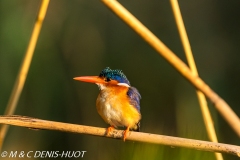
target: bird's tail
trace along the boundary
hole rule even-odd
[[[136,127],[134,128],[134,132],[135,131],[139,132],[140,130],[140,120],[136,125]]]

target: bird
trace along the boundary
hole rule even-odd
[[[106,131],[106,135],[109,136],[111,132],[112,132],[114,128],[122,127],[126,128],[123,133],[123,138],[124,142],[129,132],[129,130],[140,131],[140,122],[141,118],[140,107],[140,102],[141,96],[139,92],[135,87],[131,86],[129,81],[122,71],[118,69],[113,70],[107,67],[100,72],[99,76],[84,76],[72,78],[75,80],[91,83],[96,83],[99,88],[100,92],[97,98],[96,103],[97,112],[102,118],[106,123],[110,125]]]

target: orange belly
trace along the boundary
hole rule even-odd
[[[126,93],[128,88],[124,87],[119,88],[119,86],[116,91],[115,89],[117,88],[111,87],[109,89],[105,91],[101,91],[99,95],[98,96],[96,104],[97,108],[97,110],[100,115],[104,120],[104,121],[112,126],[117,127],[128,127],[131,129],[135,129],[137,128],[136,124],[140,121],[141,117],[141,115],[137,109],[132,105],[129,102],[129,100]]]

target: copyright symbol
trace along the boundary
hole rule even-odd
[[[1,153],[1,157],[7,157],[8,152],[6,151],[4,151]]]

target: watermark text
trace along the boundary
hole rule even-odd
[[[0,154],[0,158],[83,158],[87,151],[2,151]]]

